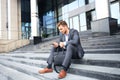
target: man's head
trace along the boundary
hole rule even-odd
[[[57,25],[57,26],[59,30],[62,34],[68,34],[69,29],[67,23],[64,21],[59,21]]]

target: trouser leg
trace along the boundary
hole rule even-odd
[[[54,55],[54,53],[56,50],[56,48],[52,47],[50,54],[47,60],[48,65],[49,64],[52,64]]]
[[[78,53],[76,47],[70,44],[67,46],[67,48],[65,58],[62,65],[63,65],[63,67],[69,68],[71,61],[72,57],[76,57]]]
[[[48,65],[49,64],[52,64],[54,59],[54,52],[61,51],[62,51],[62,48],[58,47],[57,48],[53,47],[52,48],[50,54],[47,60]],[[59,49],[58,50],[58,48],[59,48]]]

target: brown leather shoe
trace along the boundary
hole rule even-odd
[[[65,75],[67,74],[65,70],[61,70],[58,76],[59,79],[61,79],[67,76]]]
[[[53,72],[53,71],[52,67],[51,69],[47,68],[42,69],[44,70],[39,70],[39,73],[42,74],[46,73]]]

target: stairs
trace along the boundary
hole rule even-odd
[[[81,37],[81,42],[83,47],[85,51],[85,55],[83,59],[82,60],[76,59],[72,60],[72,65],[71,65],[67,75],[66,78],[60,80],[120,80],[120,35],[113,35],[111,36],[102,36],[94,37],[90,36],[85,37]],[[46,62],[47,58],[48,58],[51,47],[51,42],[57,40],[55,39],[41,43],[37,45],[29,45],[25,47],[21,48],[7,54],[3,53],[4,54],[0,54],[0,80],[58,80],[57,76],[59,75],[54,71],[53,73],[42,74],[39,74],[38,71],[39,70],[45,67],[46,67],[47,63]]]

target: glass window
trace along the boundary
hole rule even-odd
[[[66,19],[62,19],[65,21],[66,21],[66,22],[69,28],[69,19],[67,17]]]
[[[42,36],[43,37],[45,37],[45,35],[48,35],[50,36],[55,35],[56,30],[55,32],[56,29],[55,25],[56,23],[56,19],[53,18],[55,18],[54,13],[54,11],[48,11],[43,17],[43,27],[42,31],[43,29]],[[48,37],[48,36],[47,36],[47,37]]]
[[[89,4],[95,1],[96,0],[85,0],[87,5],[88,4]]]
[[[58,5],[58,15],[61,16],[62,14],[62,4]]]
[[[87,26],[86,21],[86,15],[87,14],[83,13],[81,14],[80,15],[80,30],[83,31],[87,30],[87,27],[86,24]]]
[[[63,19],[62,16],[60,16],[58,17],[59,21]]]
[[[79,28],[79,20],[78,16],[74,16],[76,17],[73,17],[73,28],[79,31],[80,31]]]
[[[89,0],[89,3],[91,3],[95,1],[96,0]]]
[[[21,27],[22,33],[22,39],[29,39],[31,34],[30,35],[31,31],[31,29],[30,25],[31,27],[30,23],[26,23],[22,22],[22,29]]]
[[[97,19],[96,16],[96,11],[94,9],[91,13],[92,21],[93,21]]]
[[[63,19],[68,19],[68,13],[62,15],[63,17]]]
[[[74,1],[73,2],[69,4],[69,11],[71,11],[77,8],[78,8],[78,0]]]
[[[79,0],[79,7],[86,5],[85,4],[85,0]]]
[[[70,24],[69,25],[71,26],[69,26],[71,30],[73,27],[72,22],[72,18],[70,18]]]
[[[73,16],[75,17],[71,17],[69,20],[69,25],[70,29],[73,28],[79,31],[80,31],[79,28],[79,17],[77,16]]]
[[[80,26],[82,26],[86,25],[86,15],[87,14],[83,13],[81,14],[80,15]]]
[[[66,5],[62,7],[62,14],[64,14],[68,12],[69,8],[69,7],[70,6]]]
[[[119,6],[120,6],[119,2],[115,2],[117,3],[112,3],[110,7],[111,9],[111,17],[114,18],[118,19],[118,24],[120,24],[120,10],[119,12],[120,8]]]
[[[59,8],[58,11],[59,16],[62,15],[62,8]]]
[[[68,3],[71,3],[72,2],[76,0],[68,0]]]

